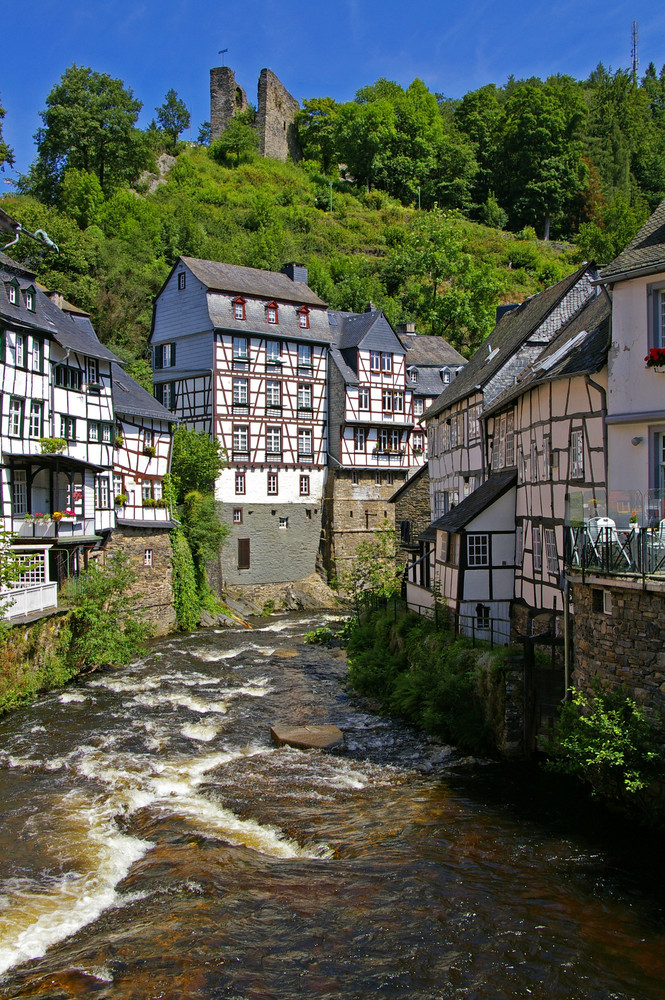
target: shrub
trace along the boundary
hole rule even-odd
[[[174,598],[174,606],[178,627],[183,631],[193,631],[198,625],[200,614],[200,602],[197,585],[197,578],[192,553],[185,535],[179,530],[174,530],[171,534],[171,539],[173,556],[172,567],[172,586]]]

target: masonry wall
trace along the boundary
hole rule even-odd
[[[410,521],[410,542],[416,542],[419,534],[425,530],[431,522],[430,509],[429,478],[427,471],[424,471],[402,492],[393,505],[395,510],[395,521],[398,531],[402,521]]]
[[[403,482],[393,472],[393,484],[387,483],[385,471],[381,476],[383,482],[376,484],[374,471],[358,470],[358,484],[353,484],[351,472],[337,471],[329,474],[326,495],[325,525],[326,531],[326,566],[340,579],[349,569],[360,543],[371,539],[373,533],[387,521],[393,527],[395,523],[395,505],[389,501],[395,491]]]
[[[598,583],[573,583],[574,618],[573,625],[574,665],[572,684],[587,692],[595,676],[612,687],[623,686],[653,720],[665,713],[665,592],[642,591],[640,584],[634,588],[617,586],[609,577]],[[602,606],[602,591],[609,593],[611,600],[611,612],[594,609]]]
[[[137,594],[136,607],[155,628],[158,635],[163,635],[176,630],[176,620],[172,596],[172,552],[168,531],[124,526],[115,529],[105,549],[107,557],[119,552],[128,557],[137,576],[137,581],[131,592]],[[146,550],[152,550],[152,566],[145,565]]]
[[[217,67],[210,70],[211,140],[218,138],[225,129],[233,116],[247,109],[248,104],[245,92],[236,82],[234,72],[228,67]]]
[[[260,138],[260,151],[264,156],[282,161],[290,159],[296,162],[302,157],[298,141],[295,123],[295,115],[299,108],[299,103],[284,87],[274,73],[264,68],[259,76],[257,126]]]
[[[221,520],[231,527],[231,532],[222,549],[221,560],[223,584],[237,586],[294,582],[303,580],[316,571],[321,533],[322,503],[313,500],[311,506],[299,503],[243,504],[243,523],[233,523],[234,504],[220,503]],[[238,569],[239,539],[249,539],[250,568]],[[288,519],[288,527],[280,528],[280,518]]]

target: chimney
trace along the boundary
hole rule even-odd
[[[301,283],[307,285],[308,283],[308,270],[305,266],[295,263],[289,263],[282,268],[282,272],[290,278],[294,282]]]

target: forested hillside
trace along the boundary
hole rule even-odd
[[[33,166],[20,185],[21,194],[3,199],[3,207],[30,230],[45,229],[61,250],[56,256],[23,239],[11,252],[36,270],[42,282],[91,312],[100,338],[127,360],[144,359],[153,299],[179,253],[277,270],[292,259],[308,265],[311,285],[333,308],[362,310],[370,300],[384,309],[393,323],[414,319],[420,332],[439,333],[468,354],[492,328],[497,303],[519,300],[556,280],[582,258],[604,263],[624,246],[665,193],[665,74],[650,67],[639,82],[626,71],[609,72],[601,66],[583,83],[566,77],[488,85],[454,102],[433,94],[417,79],[406,89],[382,79],[360,91],[353,102],[338,104],[326,97],[306,100],[298,120],[304,159],[298,166],[263,160],[255,153],[250,113],[209,148],[204,122],[197,147],[176,140],[189,122],[185,107],[172,90],[148,130],[135,128],[141,103],[118,81],[84,68],[70,67],[47,97]],[[0,160],[12,160],[0,134]],[[158,156],[164,175],[156,185]]]

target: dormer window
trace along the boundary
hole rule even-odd
[[[418,372],[416,368],[409,368],[408,372],[411,384],[417,384],[418,380]]]
[[[178,290],[184,290],[186,287],[186,272],[182,272],[178,273],[177,284]]]
[[[277,304],[273,301],[266,305],[266,322],[269,324],[278,324],[278,308]]]
[[[35,311],[35,295],[34,288],[31,287],[25,290],[25,302],[26,308],[30,311]]]
[[[245,301],[241,296],[233,300],[234,314],[234,318],[237,320],[243,321],[246,319],[245,308]]]
[[[14,278],[7,285],[7,294],[9,303],[14,305],[18,304],[18,284]]]
[[[304,329],[309,329],[309,308],[303,307],[297,310],[298,318],[299,328]]]
[[[442,368],[440,371],[441,377],[444,384],[449,384],[451,380],[451,374],[450,370],[446,368]]]

